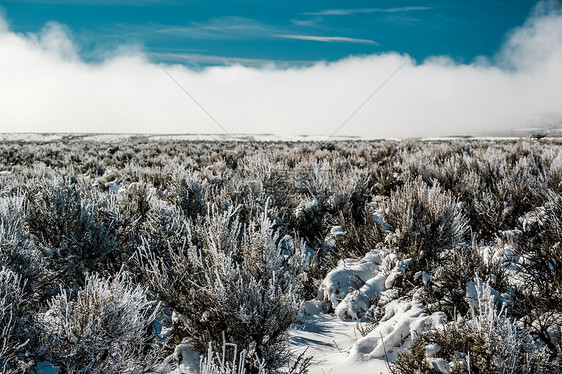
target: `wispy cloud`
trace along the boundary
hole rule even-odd
[[[333,42],[378,45],[374,40],[340,36],[324,36],[293,34],[295,28],[288,26],[274,26],[250,18],[238,17],[220,17],[211,19],[205,22],[190,22],[186,25],[168,25],[152,23],[145,25],[135,25],[119,24],[115,25],[116,29],[111,31],[113,35],[122,37],[127,36],[148,38],[166,35],[172,37],[193,38],[211,40],[230,40],[283,38],[287,39],[304,40],[329,43]]]
[[[334,42],[353,43],[362,44],[379,45],[375,41],[366,39],[362,39],[346,37],[334,36],[322,36],[300,35],[291,35],[286,34],[282,35],[277,35],[282,38],[302,40],[322,42]]]
[[[314,17],[316,18],[305,20],[299,20],[295,19],[291,20],[291,23],[297,26],[304,27],[318,27],[321,18],[319,17]]]
[[[260,38],[271,35],[273,29],[268,25],[251,18],[229,16],[223,17],[213,18],[205,22],[190,22],[184,25],[171,25],[155,23],[150,23],[146,25],[128,24],[115,24],[115,30],[107,30],[117,35],[141,36],[148,38],[152,36],[160,35],[164,34],[172,36],[179,36],[188,38],[209,39],[223,39]]]
[[[342,9],[330,9],[316,12],[312,12],[302,13],[306,15],[323,16],[342,16],[359,14],[380,13],[392,13],[405,12],[426,10],[433,9],[429,7],[409,6],[411,7],[382,8],[364,8]]]

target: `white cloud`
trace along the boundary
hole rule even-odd
[[[218,133],[222,131],[156,64],[149,62],[141,52],[124,49],[100,63],[90,64],[81,60],[67,28],[51,23],[39,34],[23,35],[10,31],[0,16],[0,132],[134,132],[157,133]],[[525,24],[508,35],[500,52],[492,61],[482,59],[470,64],[459,64],[445,57],[436,57],[417,64],[410,62],[338,133],[373,137],[397,137],[476,133],[484,131],[512,129],[543,117],[543,123],[562,116],[562,13],[552,2],[547,9],[532,15]],[[352,57],[336,62],[281,69],[270,65],[255,68],[239,66],[215,67],[196,72],[181,65],[166,66],[168,70],[230,133],[331,134],[405,59],[405,55],[387,54]]]

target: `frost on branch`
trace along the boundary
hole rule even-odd
[[[24,287],[25,283],[22,279],[20,275],[6,268],[0,269],[0,373],[9,373],[16,372],[16,368],[26,366],[22,360],[21,355],[23,349],[29,342],[25,335],[25,328],[21,310],[24,296]]]
[[[223,342],[222,349],[222,353],[213,350],[212,344],[210,344],[206,356],[201,356],[200,361],[200,374],[246,374],[246,369],[247,365],[246,361],[247,355],[247,351],[245,350],[238,352],[238,348],[235,344]],[[265,364],[256,357],[253,366],[255,374],[266,374]],[[230,361],[226,360],[228,350],[232,351],[230,355],[233,359]]]
[[[497,293],[490,287],[489,283],[483,283],[477,275],[468,292],[467,301],[470,307],[469,314],[464,318],[460,317],[446,325],[426,332],[418,336],[410,350],[403,352],[391,366],[394,373],[409,373],[419,371],[431,373],[537,373],[554,373],[560,370],[559,364],[548,361],[547,350],[535,343],[527,331],[521,328],[509,317],[503,306],[498,309]]]
[[[431,188],[420,178],[409,181],[403,186],[391,193],[387,201],[383,201],[383,216],[385,221],[390,227],[389,234],[392,238],[390,244],[396,245],[402,253],[409,254],[415,250],[420,250],[420,258],[427,262],[439,259],[440,251],[454,242],[462,240],[468,229],[468,221],[462,214],[456,200],[452,194],[435,183]]]
[[[42,326],[46,354],[51,363],[59,367],[61,373],[74,373],[82,371],[94,373],[136,373],[155,372],[161,354],[153,340],[155,335],[151,327],[155,319],[158,306],[155,302],[149,300],[145,291],[139,284],[135,286],[127,276],[121,273],[112,278],[105,278],[95,275],[86,276],[85,285],[75,295],[65,290],[48,302],[48,311],[40,317]]]
[[[45,281],[45,287],[50,287],[49,293],[57,292],[58,284],[46,284],[51,280],[55,279],[66,287],[74,284],[83,285],[85,274],[89,271],[100,271],[104,269],[115,272],[115,262],[110,260],[110,254],[116,250],[116,244],[110,228],[105,225],[99,218],[99,208],[86,198],[86,192],[81,189],[77,182],[69,178],[55,178],[52,180],[40,181],[27,192],[27,198],[29,202],[29,215],[26,222],[27,227],[35,245],[43,253],[43,259],[50,274]]]
[[[40,271],[40,261],[38,251],[33,248],[29,235],[26,233],[24,228],[27,217],[26,200],[24,195],[18,193],[16,196],[0,197],[0,266],[4,266],[9,268],[29,279],[36,278]]]
[[[248,358],[262,358],[269,370],[273,370],[284,365],[289,357],[286,331],[298,318],[300,304],[297,289],[306,260],[300,248],[286,248],[273,228],[266,211],[243,226],[238,219],[238,210],[231,208],[219,214],[212,208],[207,217],[194,228],[188,219],[178,229],[186,234],[182,245],[170,245],[165,253],[157,256],[146,241],[139,254],[140,267],[151,289],[174,311],[180,316],[173,325],[175,337],[180,340],[184,339],[200,352],[204,352],[211,343],[215,350],[222,344],[224,332],[227,340],[241,347],[248,347]]]

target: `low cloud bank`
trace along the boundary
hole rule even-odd
[[[558,2],[540,2],[522,26],[509,32],[494,59],[480,58],[469,64],[459,64],[447,57],[434,57],[421,62],[409,61],[337,134],[368,137],[406,137],[475,134],[494,131],[507,131],[518,128],[562,125],[562,10]],[[219,133],[223,131],[176,84],[157,64],[153,63],[139,50],[122,48],[100,63],[87,63],[80,59],[77,45],[73,44],[71,30],[57,23],[50,23],[38,34],[20,34],[11,31],[5,19],[0,16],[0,132]],[[329,135],[339,127],[375,89],[409,57],[393,53],[352,57],[331,63],[320,63],[307,67],[283,68],[267,65],[260,68],[239,66],[213,67],[196,72],[181,65],[164,66],[230,133],[272,133],[284,135]]]

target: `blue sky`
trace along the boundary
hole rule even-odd
[[[524,1],[391,0],[369,1],[232,1],[26,0],[0,0],[0,132],[165,133],[169,134],[232,133],[270,133],[284,135],[349,135],[370,138],[509,133],[525,127],[562,127],[562,2],[558,0]]]
[[[457,61],[468,62],[478,56],[491,57],[496,53],[508,31],[523,23],[535,4],[535,0],[477,0],[471,1],[445,0],[311,1],[237,1],[229,0],[217,1],[141,0],[137,1],[119,0],[77,0],[73,1],[57,0],[4,0],[0,2],[4,8],[12,30],[21,33],[37,32],[50,20],[69,26],[74,41],[79,45],[81,57],[89,61],[103,58],[104,54],[120,45],[134,45],[139,47],[154,61],[179,62],[192,66],[238,62],[246,65],[259,64],[265,60],[288,64],[311,63],[322,60],[334,61],[353,55],[362,55],[392,51],[408,54],[416,60],[423,60],[429,56],[448,55]]]

